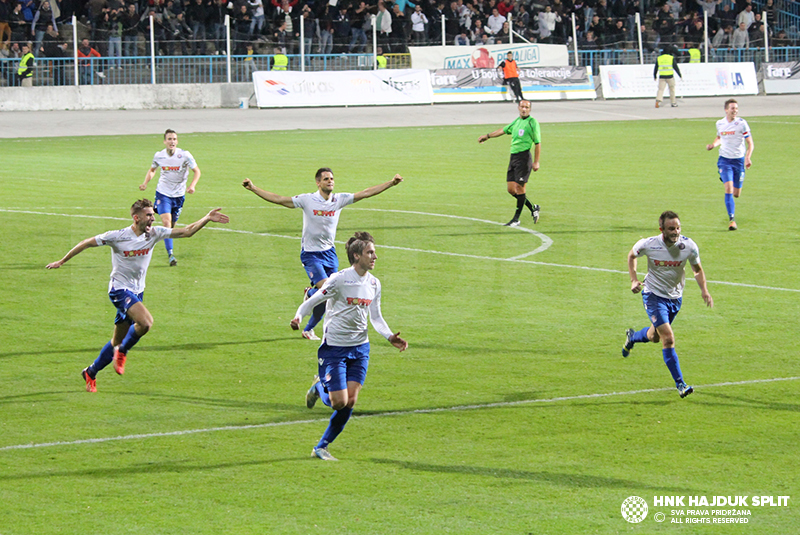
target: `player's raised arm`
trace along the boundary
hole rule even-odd
[[[287,207],[288,208],[295,208],[294,204],[291,197],[282,196],[269,192],[257,187],[249,178],[245,178],[242,183],[242,186],[246,189],[254,193],[263,199],[269,202]]]
[[[209,222],[215,222],[224,224],[229,222],[229,217],[226,215],[220,212],[221,208],[218,208],[211,211],[205,216],[199,220],[185,227],[179,228],[173,228],[169,238],[187,238],[192,236],[202,228]]]
[[[356,202],[377,195],[394,186],[402,182],[403,178],[397,173],[392,180],[366,189],[354,194],[354,202]]]
[[[46,269],[57,269],[73,257],[90,247],[97,247],[98,245],[95,238],[91,237],[82,241],[75,246],[61,259],[46,266]]]

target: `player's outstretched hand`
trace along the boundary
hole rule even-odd
[[[247,189],[252,191],[255,187],[253,183],[249,178],[245,178],[242,183],[242,186]]]
[[[191,194],[195,193],[195,188],[191,186],[188,186],[186,190],[187,193]]]
[[[139,188],[141,191],[145,191],[147,187],[147,184],[141,184],[139,187]]]
[[[298,330],[301,319],[296,317],[290,321],[290,326],[292,330]]]
[[[712,144],[707,144],[707,150],[709,151],[713,149],[714,147],[714,145]]]
[[[639,293],[642,289],[643,286],[641,282],[637,280],[637,281],[631,283],[631,291],[635,294]]]
[[[702,296],[705,303],[709,308],[713,308],[713,299],[709,293],[702,294]]]
[[[489,139],[488,135],[484,135],[486,134],[479,136],[478,141],[478,142],[482,144],[483,143]]]
[[[60,268],[63,264],[63,263],[60,259],[59,261],[53,262],[47,265],[46,268],[47,269],[56,269]]]
[[[228,223],[230,219],[227,215],[220,213],[221,208],[217,208],[209,212],[208,215],[210,221],[221,223]]]
[[[397,174],[393,177],[392,182],[392,184],[393,186],[398,184],[403,181],[403,179],[401,175]]]
[[[400,331],[390,336],[388,340],[394,347],[398,348],[401,352],[407,349],[408,345],[407,341],[399,337]]]

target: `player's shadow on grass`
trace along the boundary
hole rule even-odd
[[[267,466],[279,463],[292,462],[306,462],[306,456],[295,456],[275,459],[232,462],[209,464],[189,464],[185,461],[142,463],[124,467],[108,467],[79,470],[32,473],[28,472],[7,474],[0,475],[0,481],[5,481],[39,479],[83,477],[116,477],[141,474],[176,473],[191,473],[251,466]]]
[[[800,404],[780,403],[772,401],[763,401],[750,398],[740,397],[717,393],[702,391],[702,400],[705,405],[731,407],[747,407],[753,409],[759,409],[781,411],[800,412]],[[717,398],[718,402],[711,401],[707,398]]]
[[[278,342],[288,340],[302,340],[299,336],[286,335],[288,336],[266,339],[239,341],[234,341],[198,342],[165,346],[149,346],[144,344],[135,348],[134,352],[173,352],[177,350],[196,351],[209,350],[227,346],[241,346],[255,344],[264,344]],[[33,351],[16,351],[0,353],[0,359],[21,356],[32,356],[50,354],[80,354],[89,353],[94,354],[98,353],[101,347],[98,344],[91,347],[85,348],[44,349]]]
[[[667,495],[690,494],[700,494],[704,491],[690,490],[684,487],[656,486],[632,480],[582,474],[564,473],[470,466],[442,465],[374,458],[370,460],[377,464],[383,464],[395,466],[412,471],[457,474],[505,479],[538,481],[569,488],[601,488],[624,489],[639,489]]]

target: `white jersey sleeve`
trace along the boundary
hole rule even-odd
[[[393,333],[382,316],[380,301],[381,297],[381,286],[379,281],[375,279],[377,283],[377,288],[374,299],[372,301],[369,306],[370,319],[373,327],[378,333],[388,340]]]

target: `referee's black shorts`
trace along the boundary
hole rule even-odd
[[[526,184],[528,182],[532,169],[532,164],[533,164],[531,152],[530,150],[518,153],[511,154],[507,173],[507,182],[514,182],[522,184]]]

